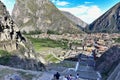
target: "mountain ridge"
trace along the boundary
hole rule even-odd
[[[111,8],[101,16],[92,23],[87,27],[85,29],[86,32],[106,32],[104,33],[108,32],[109,33],[120,32],[120,2],[118,3],[114,6]]]
[[[35,1],[31,0],[23,1],[23,2],[19,0],[17,0],[12,13],[13,18],[16,22],[17,24],[21,26],[21,30],[24,31],[28,32],[29,33],[30,31],[34,31],[38,30],[42,32],[47,32],[49,30],[54,32],[63,33],[82,33],[83,31],[78,28],[75,24],[75,23],[66,18],[49,0],[47,0],[43,2],[38,0],[33,0]],[[39,3],[40,5],[37,4]],[[25,8],[22,8],[23,7]]]
[[[71,13],[66,11],[62,11],[62,12],[66,17],[72,21],[77,25],[83,28],[86,28],[84,27],[88,26],[88,24],[84,22],[84,21],[79,18],[75,16]]]

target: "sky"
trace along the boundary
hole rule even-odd
[[[89,24],[93,22],[93,21],[99,17],[108,10],[112,7],[117,3],[120,2],[120,0],[49,0],[59,9],[65,11],[67,11],[78,17],[84,21]],[[11,15],[12,11],[12,10],[14,6],[15,2],[15,0],[0,0],[6,5],[8,11],[9,11]]]
[[[7,9],[10,13],[11,15],[15,2],[15,0],[0,0],[6,5]]]

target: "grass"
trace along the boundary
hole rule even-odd
[[[115,42],[120,43],[120,38],[115,38],[112,40],[115,40]]]
[[[59,40],[55,41],[57,40],[52,40],[47,38],[43,39],[38,38],[34,38],[28,37],[28,39],[32,42],[34,47],[37,52],[46,51],[49,49],[54,48],[58,48],[67,49],[68,48],[67,43],[68,45],[68,41],[66,40]],[[58,57],[52,54],[48,54],[46,53],[45,57],[44,55],[45,60],[53,63],[56,63],[60,61]]]
[[[52,54],[48,54],[50,55],[47,55],[45,59],[49,59],[54,56]]]
[[[50,54],[48,54],[45,58],[45,60],[50,61],[48,62],[56,63],[60,61],[60,60],[55,57],[54,55]]]
[[[40,30],[34,30],[36,31],[31,31],[28,33],[25,31],[21,32],[25,35],[32,35],[44,33]]]
[[[67,49],[68,48],[67,44],[68,42],[64,40],[57,40],[59,41],[48,39],[49,38],[41,39],[28,37],[28,40],[29,38],[31,42],[32,42],[35,49],[37,51],[41,50],[41,48],[59,48],[59,47],[63,49]]]
[[[61,34],[56,31],[49,30],[48,29],[47,34],[56,34],[60,35]]]
[[[2,50],[0,50],[0,64],[4,65],[9,63],[11,55],[9,52]]]

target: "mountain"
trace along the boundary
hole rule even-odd
[[[107,32],[109,33],[112,32],[110,33],[115,32],[120,32],[120,2],[114,6],[104,14],[96,20],[85,29],[87,32]]]
[[[83,28],[84,28],[89,25],[83,21],[79,18],[68,12],[64,11],[61,12],[66,16],[66,17],[72,21],[77,25]]]
[[[43,65],[40,61],[40,57],[36,57],[38,56],[37,53],[35,53],[34,49],[33,49],[31,44],[30,41],[27,40],[21,33],[18,27],[14,22],[9,14],[9,13],[6,9],[5,5],[0,1],[0,64],[14,67],[19,68],[34,70],[41,70]]]
[[[119,80],[120,78],[120,62],[115,69],[108,78],[107,80]]]
[[[21,31],[26,32],[28,33],[32,31],[32,32],[37,31],[46,32],[48,31],[56,33],[78,33],[82,32],[76,25],[76,24],[64,16],[61,12],[62,11],[60,11],[48,0],[16,0],[16,1],[12,14],[14,20],[19,26],[20,24]]]
[[[111,73],[114,72],[114,71],[118,64],[120,64],[120,52],[119,54],[120,50],[120,46],[119,45],[115,45],[117,46],[114,46],[109,49],[105,52],[104,51],[103,55],[99,58],[98,59],[96,62],[96,69],[102,73],[103,75],[104,73],[103,77],[104,77],[108,76],[106,77],[110,76]],[[116,79],[111,79],[114,80]],[[105,80],[106,80],[106,79],[105,78]]]

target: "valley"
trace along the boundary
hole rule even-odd
[[[68,12],[59,10],[51,1],[47,0],[16,0],[13,10],[11,15],[7,10],[6,5],[5,6],[1,0],[0,3],[0,80],[53,80],[57,71],[60,75],[60,80],[65,80],[61,78],[68,77],[71,75],[74,80],[119,80],[120,74],[119,76],[120,70],[119,72],[120,64],[120,27],[120,2],[111,8],[101,16],[90,24],[88,24],[72,14]],[[77,74],[79,74],[79,79],[75,79]]]

